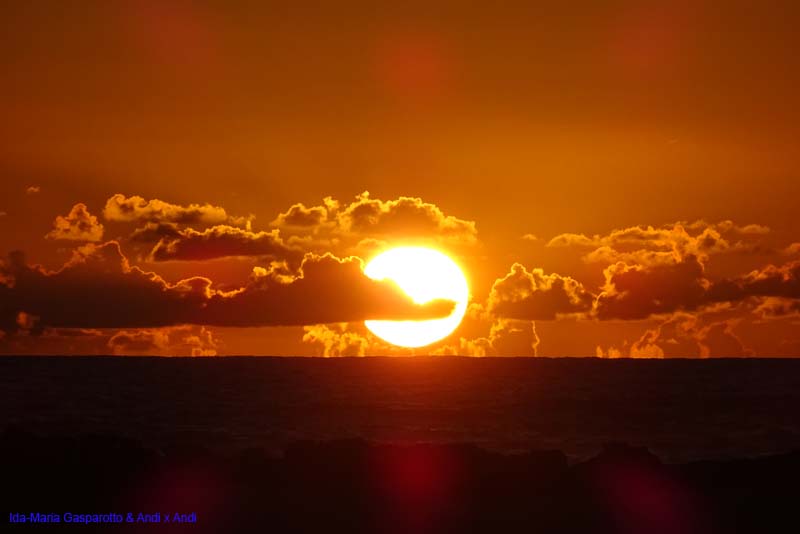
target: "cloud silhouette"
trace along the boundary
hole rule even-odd
[[[181,238],[181,228],[177,223],[163,222],[148,222],[143,226],[134,230],[127,239],[131,242],[136,243],[153,244],[165,239],[177,239]]]
[[[350,330],[348,323],[339,323],[335,324],[321,324],[305,326],[302,342],[318,345],[321,349],[321,356],[330,357],[365,356],[372,340],[368,333],[362,333]]]
[[[704,266],[696,255],[687,255],[678,262],[638,264],[618,262],[604,268],[605,282],[595,296],[578,281],[560,274],[546,274],[540,269],[528,270],[520,264],[513,264],[509,273],[495,281],[487,301],[487,310],[498,317],[525,320],[552,320],[566,315],[603,320],[639,320],[680,311],[691,311],[723,303],[736,303],[751,299],[775,298],[761,307],[763,313],[772,317],[792,313],[800,299],[800,261],[789,262],[781,266],[770,265],[742,276],[713,281],[707,277]]]
[[[660,227],[646,226],[637,226],[615,230],[605,235],[587,236],[583,234],[566,233],[555,236],[546,245],[551,248],[559,248],[572,247],[592,250],[584,254],[582,258],[586,263],[613,263],[622,262],[644,265],[678,263],[690,256],[697,257],[703,264],[712,255],[728,252],[753,250],[758,239],[770,231],[768,227],[753,224],[741,226],[729,221],[712,224],[700,220],[692,223],[680,222]]]
[[[308,254],[303,259],[297,272],[287,274],[284,267],[258,268],[247,283],[238,289],[227,291],[215,288],[211,280],[203,277],[188,278],[172,284],[155,274],[130,265],[115,241],[100,245],[88,244],[76,250],[71,260],[54,272],[41,267],[27,265],[21,253],[12,253],[0,266],[0,330],[15,332],[20,329],[17,319],[20,313],[37,317],[37,328],[148,328],[186,324],[230,326],[303,325],[372,319],[416,319],[448,316],[454,305],[451,301],[437,301],[421,306],[416,304],[392,282],[372,280],[364,275],[361,259]]]
[[[753,312],[762,320],[778,319],[789,317],[800,317],[800,299],[796,299],[779,297],[767,297],[760,300]]]
[[[635,358],[696,358],[753,356],[752,350],[746,348],[734,330],[737,323],[737,319],[715,320],[706,320],[703,315],[678,312],[666,319],[654,328],[648,330],[631,346],[629,356]]]
[[[309,243],[328,247],[339,244],[353,245],[366,238],[380,240],[391,238],[410,239],[426,239],[453,244],[470,245],[477,241],[476,223],[445,214],[439,207],[420,198],[402,196],[393,200],[374,199],[366,190],[348,204],[343,204],[330,197],[326,197],[321,205],[308,207],[303,204],[295,204],[272,221],[271,225],[288,235],[297,237]]]
[[[537,356],[540,340],[536,330],[535,321],[498,318],[494,318],[488,329],[488,335],[471,338],[467,337],[460,337],[457,344],[448,344],[432,351],[432,354],[441,355],[451,355],[476,357],[499,356]]]
[[[473,244],[476,240],[475,223],[444,214],[437,206],[413,197],[400,197],[395,200],[384,201],[372,198],[365,191],[351,203],[344,206],[330,197],[323,199],[322,205],[309,207],[301,203],[295,204],[272,220],[272,230],[253,232],[247,220],[246,229],[221,222],[233,220],[222,208],[208,205],[179,206],[156,200],[147,201],[141,197],[125,197],[119,194],[110,198],[104,211],[105,218],[119,222],[145,222],[129,236],[129,242],[136,244],[156,243],[149,253],[149,259],[156,261],[196,261],[235,256],[263,256],[296,261],[306,252],[324,253],[333,251],[362,255],[384,246],[391,240],[443,242],[450,244]],[[205,229],[193,228],[198,225],[206,225]]]
[[[705,276],[704,268],[697,257],[688,256],[685,260],[675,264],[644,266],[618,263],[605,269],[606,283],[595,304],[595,315],[600,319],[641,319],[658,314],[666,314],[681,310],[689,311],[719,303],[736,303],[752,298],[772,297],[791,300],[800,299],[800,261],[790,262],[781,266],[770,265],[742,276],[712,281]]]
[[[654,314],[670,313],[674,311],[695,309],[708,301],[706,292],[709,283],[704,277],[704,268],[696,256],[689,256],[679,263],[644,266],[640,265],[630,265],[620,262],[605,268],[606,282],[597,298],[595,305],[596,316],[600,319],[624,319],[633,320],[646,318]]]
[[[335,214],[339,208],[339,203],[330,197],[326,197],[323,201],[323,206],[317,206],[307,207],[302,203],[293,204],[285,213],[280,213],[277,217],[271,224],[276,227],[293,228],[299,228],[318,227],[328,222],[331,214]]]
[[[514,263],[508,274],[494,282],[487,303],[488,311],[502,318],[526,320],[553,320],[559,315],[587,313],[591,310],[593,297],[579,282],[569,277],[556,274],[545,274],[543,270],[538,268],[528,271],[522,264]]]
[[[762,297],[780,297],[788,299],[800,299],[800,261],[792,261],[780,266],[770,265],[737,278],[727,278],[716,282],[709,288],[708,297],[711,301],[736,301],[755,296]]]
[[[187,206],[183,206],[170,203],[157,199],[147,200],[140,196],[127,197],[122,194],[115,194],[107,200],[103,212],[104,218],[109,221],[120,222],[155,222],[176,223],[188,225],[203,224],[207,225],[226,223],[242,225],[248,223],[250,218],[229,216],[224,208],[208,204],[191,204]]]
[[[207,327],[185,325],[181,326],[150,329],[126,330],[119,331],[109,337],[107,345],[111,353],[115,355],[134,355],[217,356],[218,341]]]
[[[226,257],[249,256],[263,256],[284,259],[300,260],[302,253],[297,247],[289,247],[280,237],[278,230],[255,232],[227,225],[218,225],[199,231],[189,228],[178,230],[172,226],[161,223],[157,226],[138,230],[132,237],[141,240],[152,235],[163,235],[149,254],[152,261],[198,261]]]
[[[46,239],[96,242],[102,240],[104,229],[103,225],[99,223],[97,217],[90,214],[86,205],[82,203],[78,203],[73,206],[70,212],[67,216],[57,216],[53,224],[53,229],[46,235]]]
[[[77,328],[43,328],[38,331],[21,329],[8,333],[0,330],[0,354],[61,354],[66,353],[104,355],[108,354],[121,355],[198,356],[217,356],[220,342],[209,327],[189,325],[155,328],[108,330]],[[35,328],[35,322],[29,324]]]

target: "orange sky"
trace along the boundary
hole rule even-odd
[[[351,3],[318,9],[252,2],[84,2],[79,10],[62,2],[19,3],[5,10],[2,23],[0,106],[0,252],[13,253],[0,266],[0,352],[9,353],[304,354],[404,353],[368,336],[359,319],[406,306],[401,296],[361,281],[355,264],[337,260],[352,255],[367,259],[382,247],[409,242],[434,245],[452,254],[467,271],[474,299],[469,316],[453,336],[429,349],[438,353],[639,356],[800,356],[800,235],[797,222],[800,61],[795,37],[800,11],[795,2],[664,2],[587,2],[568,6],[484,8],[422,4],[400,8]],[[306,268],[318,274],[303,287],[294,285],[306,253]]]

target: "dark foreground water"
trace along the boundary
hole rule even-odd
[[[258,446],[277,451],[292,440],[358,437],[379,441],[408,442],[471,442],[492,450],[559,449],[576,459],[594,454],[605,443],[617,440],[648,447],[667,461],[750,456],[800,449],[800,360],[634,360],[459,358],[226,358],[0,357],[0,426],[17,425],[43,435],[99,433],[131,436],[154,448],[189,442],[224,451]]]

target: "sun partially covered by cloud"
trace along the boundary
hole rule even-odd
[[[377,199],[365,191],[347,203],[328,196],[316,205],[294,203],[258,228],[253,216],[235,216],[214,202],[181,204],[138,196],[112,195],[103,208],[104,226],[85,203],[76,202],[67,215],[57,215],[46,240],[61,240],[60,254],[70,253],[63,245],[75,246],[71,258],[58,269],[30,263],[20,251],[0,261],[0,351],[57,353],[59,344],[80,353],[211,355],[226,351],[219,332],[229,328],[298,326],[297,343],[322,356],[351,356],[412,353],[375,337],[362,323],[368,319],[427,319],[447,316],[454,303],[440,300],[419,307],[394,283],[372,281],[363,274],[364,261],[387,248],[407,244],[425,245],[455,254],[469,273],[475,262],[494,262],[498,273],[478,280],[464,320],[453,334],[423,350],[430,353],[477,356],[538,355],[543,345],[549,355],[559,349],[545,339],[549,324],[569,322],[576,330],[590,323],[615,332],[622,324],[637,325],[621,339],[606,338],[584,349],[604,357],[708,357],[758,354],[758,338],[741,336],[757,327],[782,328],[800,320],[800,269],[796,242],[770,242],[771,229],[759,224],[680,222],[660,226],[637,225],[595,234],[563,233],[544,241],[530,233],[515,233],[517,245],[567,259],[547,262],[555,271],[509,256],[505,268],[478,238],[477,225],[417,196]],[[238,278],[219,279],[220,265],[235,265]],[[791,352],[795,338],[768,345],[782,354]],[[107,231],[119,237],[103,243]]]
[[[131,265],[114,241],[99,245],[86,245],[76,250],[71,260],[58,270],[50,271],[26,263],[22,254],[12,254],[0,264],[3,283],[0,287],[0,329],[13,332],[18,329],[17,318],[21,312],[36,317],[40,328],[148,328],[186,324],[227,326],[299,325],[371,319],[397,319],[441,317],[450,313],[453,303],[436,301],[426,305],[417,305],[394,284],[370,279],[363,274],[363,263],[357,258],[339,259],[332,255],[306,255],[296,273],[290,275],[269,268],[256,272],[244,286],[231,290],[217,289],[209,278],[193,277],[170,284],[158,275]]]
[[[437,355],[451,355],[477,357],[498,356],[536,356],[540,341],[535,329],[535,321],[499,318],[487,311],[482,304],[472,303],[469,307],[461,328],[447,338],[424,349],[415,349],[394,346],[377,337],[361,323],[316,324],[304,327],[303,341],[308,344],[317,348],[317,354],[326,357],[384,355],[408,355],[417,353],[421,350],[426,354]]]

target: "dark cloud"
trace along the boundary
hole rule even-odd
[[[313,227],[317,227],[328,221],[329,212],[334,214],[338,208],[338,202],[334,201],[331,197],[326,197],[323,201],[323,205],[308,207],[301,203],[292,205],[286,212],[280,214],[271,224],[277,227],[297,227],[302,228]]]
[[[721,233],[728,234],[730,233],[742,235],[750,235],[755,236],[768,234],[771,230],[768,226],[756,224],[739,225],[730,220],[725,220],[714,224],[701,220],[690,223],[686,222],[678,223],[691,230],[703,231],[708,228],[714,228]]]
[[[642,319],[652,315],[663,314],[683,310],[689,311],[719,303],[737,303],[751,298],[774,297],[780,299],[800,299],[800,262],[791,262],[779,267],[771,265],[743,276],[713,281],[706,278],[702,264],[696,257],[690,256],[678,263],[646,266],[618,263],[605,269],[606,283],[595,304],[595,315],[601,319]],[[782,307],[791,309],[791,305],[782,304]],[[773,306],[772,312],[779,311]]]
[[[506,319],[496,319],[490,329],[489,335],[486,339],[487,343],[482,346],[484,356],[537,356],[540,341],[533,321]],[[475,345],[474,339],[470,344]],[[476,355],[481,355],[478,351]]]
[[[57,216],[53,224],[53,228],[46,236],[47,239],[95,242],[102,240],[104,229],[103,225],[99,223],[97,217],[91,215],[86,205],[82,203],[78,203],[73,206],[70,212],[67,216]]]
[[[298,275],[293,277],[283,273],[283,265],[279,268],[255,270],[253,279],[242,294],[237,296],[236,306],[251,310],[254,315],[261,314],[285,324],[305,325],[317,323],[351,322],[369,319],[427,319],[448,316],[455,304],[450,301],[435,301],[425,305],[417,305],[392,281],[373,281],[363,274],[363,261],[356,257],[340,259],[330,254],[318,255],[310,253],[304,257]]]
[[[496,356],[537,356],[540,340],[537,333],[534,321],[526,320],[509,319],[495,316],[482,305],[477,303],[471,303],[468,309],[463,322],[462,334],[456,342],[450,342],[433,350],[431,354],[444,355],[453,355],[477,357]]]
[[[5,332],[0,329],[0,354],[85,354],[100,355],[109,353],[108,342],[109,334],[97,329],[46,328],[36,332],[21,329],[14,332]]]
[[[793,261],[780,266],[770,265],[738,278],[729,278],[716,282],[709,290],[709,300],[714,301],[736,301],[751,297],[778,297],[794,299],[800,299],[800,261]]]
[[[321,356],[330,357],[365,356],[373,340],[369,334],[350,330],[348,323],[324,324],[305,326],[302,341],[310,344],[319,346]]]
[[[223,225],[214,226],[203,231],[198,231],[191,228],[180,230],[162,224],[149,230],[145,228],[142,232],[148,232],[147,236],[141,233],[137,236],[141,239],[161,233],[167,235],[159,240],[150,253],[150,259],[154,261],[193,261],[206,260],[224,257],[249,256],[268,257],[299,260],[302,256],[301,251],[284,243],[279,234],[278,230],[255,232],[235,227]]]
[[[646,266],[618,263],[605,269],[606,283],[595,304],[595,314],[600,319],[642,319],[653,315],[670,313],[681,310],[689,311],[719,303],[734,303],[753,298],[770,297],[787,300],[800,299],[800,262],[791,262],[781,266],[769,266],[740,277],[712,281],[706,278],[702,264],[696,257],[690,256],[678,263]],[[772,306],[771,310],[763,309],[777,314],[780,309]],[[791,309],[792,305],[782,304],[783,308]]]
[[[151,329],[123,330],[114,334],[108,339],[107,344],[110,352],[115,355],[149,355],[200,356],[216,356],[219,342],[213,335],[212,331],[206,327],[185,325],[181,326]]]
[[[687,254],[678,261],[638,263],[617,262],[604,269],[605,282],[595,298],[580,282],[559,274],[546,274],[540,269],[528,270],[520,264],[514,264],[508,274],[494,283],[487,302],[487,310],[498,317],[529,320],[552,320],[565,315],[576,314],[580,317],[604,320],[636,320],[683,311],[692,311],[720,304],[741,302],[751,299],[773,298],[759,306],[760,314],[766,318],[794,313],[800,301],[800,260],[780,266],[768,266],[743,276],[713,281],[707,276],[702,262],[698,256]]]
[[[522,264],[514,263],[506,276],[494,282],[488,300],[488,311],[500,317],[525,320],[545,320],[554,319],[560,315],[590,312],[593,296],[585,290],[581,283],[569,277],[553,274],[545,274],[542,269],[534,269],[529,272]]]
[[[8,333],[0,331],[0,354],[52,354],[133,355],[188,356],[216,356],[220,343],[208,326],[183,325],[159,328],[111,330],[76,328],[44,328],[37,332],[23,329]],[[27,324],[34,327],[35,322]]]
[[[633,358],[679,358],[699,357],[701,349],[698,337],[697,316],[684,313],[678,313],[659,324],[655,328],[649,329],[631,346],[629,356]]]
[[[565,233],[554,237],[548,242],[547,247],[575,247],[592,250],[583,255],[583,260],[589,263],[615,263],[621,261],[634,264],[647,265],[670,263],[680,263],[690,256],[697,257],[703,264],[712,255],[727,252],[751,250],[757,245],[753,242],[770,231],[768,227],[753,224],[742,226],[737,225],[730,220],[712,224],[701,220],[692,223],[680,222],[660,227],[646,226],[636,226],[612,231],[608,234],[588,236],[581,234]]]
[[[128,240],[133,243],[157,243],[150,252],[150,259],[156,261],[184,260],[193,261],[235,256],[265,256],[297,262],[302,255],[301,251],[328,252],[333,250],[351,254],[362,254],[384,246],[392,239],[469,244],[476,242],[475,223],[444,214],[437,206],[412,197],[401,197],[395,200],[384,201],[371,198],[366,191],[346,206],[328,196],[321,205],[309,207],[301,203],[295,204],[272,221],[273,230],[256,232],[227,224],[216,224],[203,230],[184,226],[202,223],[216,223],[229,218],[222,208],[196,205],[181,207],[155,200],[147,201],[139,197],[114,196],[106,203],[105,218],[120,221],[148,221],[145,225],[133,232]]]
[[[767,297],[760,300],[753,312],[762,320],[777,319],[788,317],[800,317],[800,299],[795,299],[776,297]]]
[[[115,194],[107,200],[103,213],[105,220],[120,222],[135,222],[174,223],[191,225],[202,224],[216,224],[227,223],[239,225],[247,224],[251,218],[229,216],[224,208],[208,204],[192,204],[185,206],[173,204],[157,199],[147,200],[139,196],[126,197],[122,194]]]
[[[416,349],[431,355],[454,355],[480,357],[487,356],[536,356],[539,344],[539,338],[533,321],[497,318],[485,312],[481,305],[473,303],[469,307],[461,332],[466,334],[455,339],[450,338],[422,349]],[[378,355],[407,355],[415,352],[410,349],[391,345],[371,333],[363,323],[314,324],[304,327],[303,342],[316,346],[319,354],[326,357]]]
[[[669,317],[654,328],[648,330],[631,346],[630,357],[639,358],[691,358],[736,357],[753,356],[752,351],[746,348],[734,330],[739,321],[734,319],[720,320],[708,320],[701,314],[694,314],[679,312]]]
[[[677,310],[694,309],[706,302],[707,298],[706,292],[708,283],[705,279],[703,266],[695,256],[688,256],[685,260],[678,263],[647,266],[618,263],[605,268],[606,283],[595,304],[595,314],[600,319],[643,319],[655,314],[670,313]]]
[[[20,313],[37,317],[37,326],[43,328],[148,328],[186,324],[229,326],[300,325],[372,319],[418,319],[447,316],[454,303],[438,301],[421,306],[415,304],[392,282],[371,280],[363,274],[361,260],[354,258],[339,259],[331,255],[307,254],[296,274],[288,274],[281,269],[257,268],[246,285],[236,290],[226,291],[215,289],[209,278],[195,277],[170,284],[156,274],[130,265],[115,241],[99,245],[86,245],[78,249],[71,260],[57,271],[48,271],[38,266],[27,266],[21,253],[12,253],[0,266],[0,329],[11,333],[20,329],[17,320]]]
[[[367,191],[358,196],[355,202],[344,208],[339,217],[341,226],[347,230],[363,234],[382,235],[386,234],[411,235],[433,235],[467,241],[475,240],[477,233],[474,222],[459,219],[450,215],[446,215],[435,205],[414,197],[400,197],[395,200],[384,201],[371,198]]]
[[[138,228],[132,232],[128,239],[132,242],[149,244],[156,243],[164,239],[177,239],[181,238],[180,226],[174,223],[162,222],[149,222],[142,227]]]
[[[332,357],[360,356],[375,355],[408,355],[414,353],[414,349],[392,345],[373,334],[362,321],[348,322],[308,325],[304,327],[303,342],[315,347],[317,356]]]
[[[401,238],[405,240],[412,239],[424,239],[452,244],[474,244],[477,240],[477,232],[475,223],[446,214],[436,205],[415,197],[402,197],[392,200],[373,199],[367,191],[356,197],[352,203],[344,204],[327,196],[321,205],[309,207],[302,204],[295,204],[286,212],[279,215],[271,224],[289,235],[306,239],[309,243],[327,247],[340,245],[351,246],[366,238],[373,239]]]

